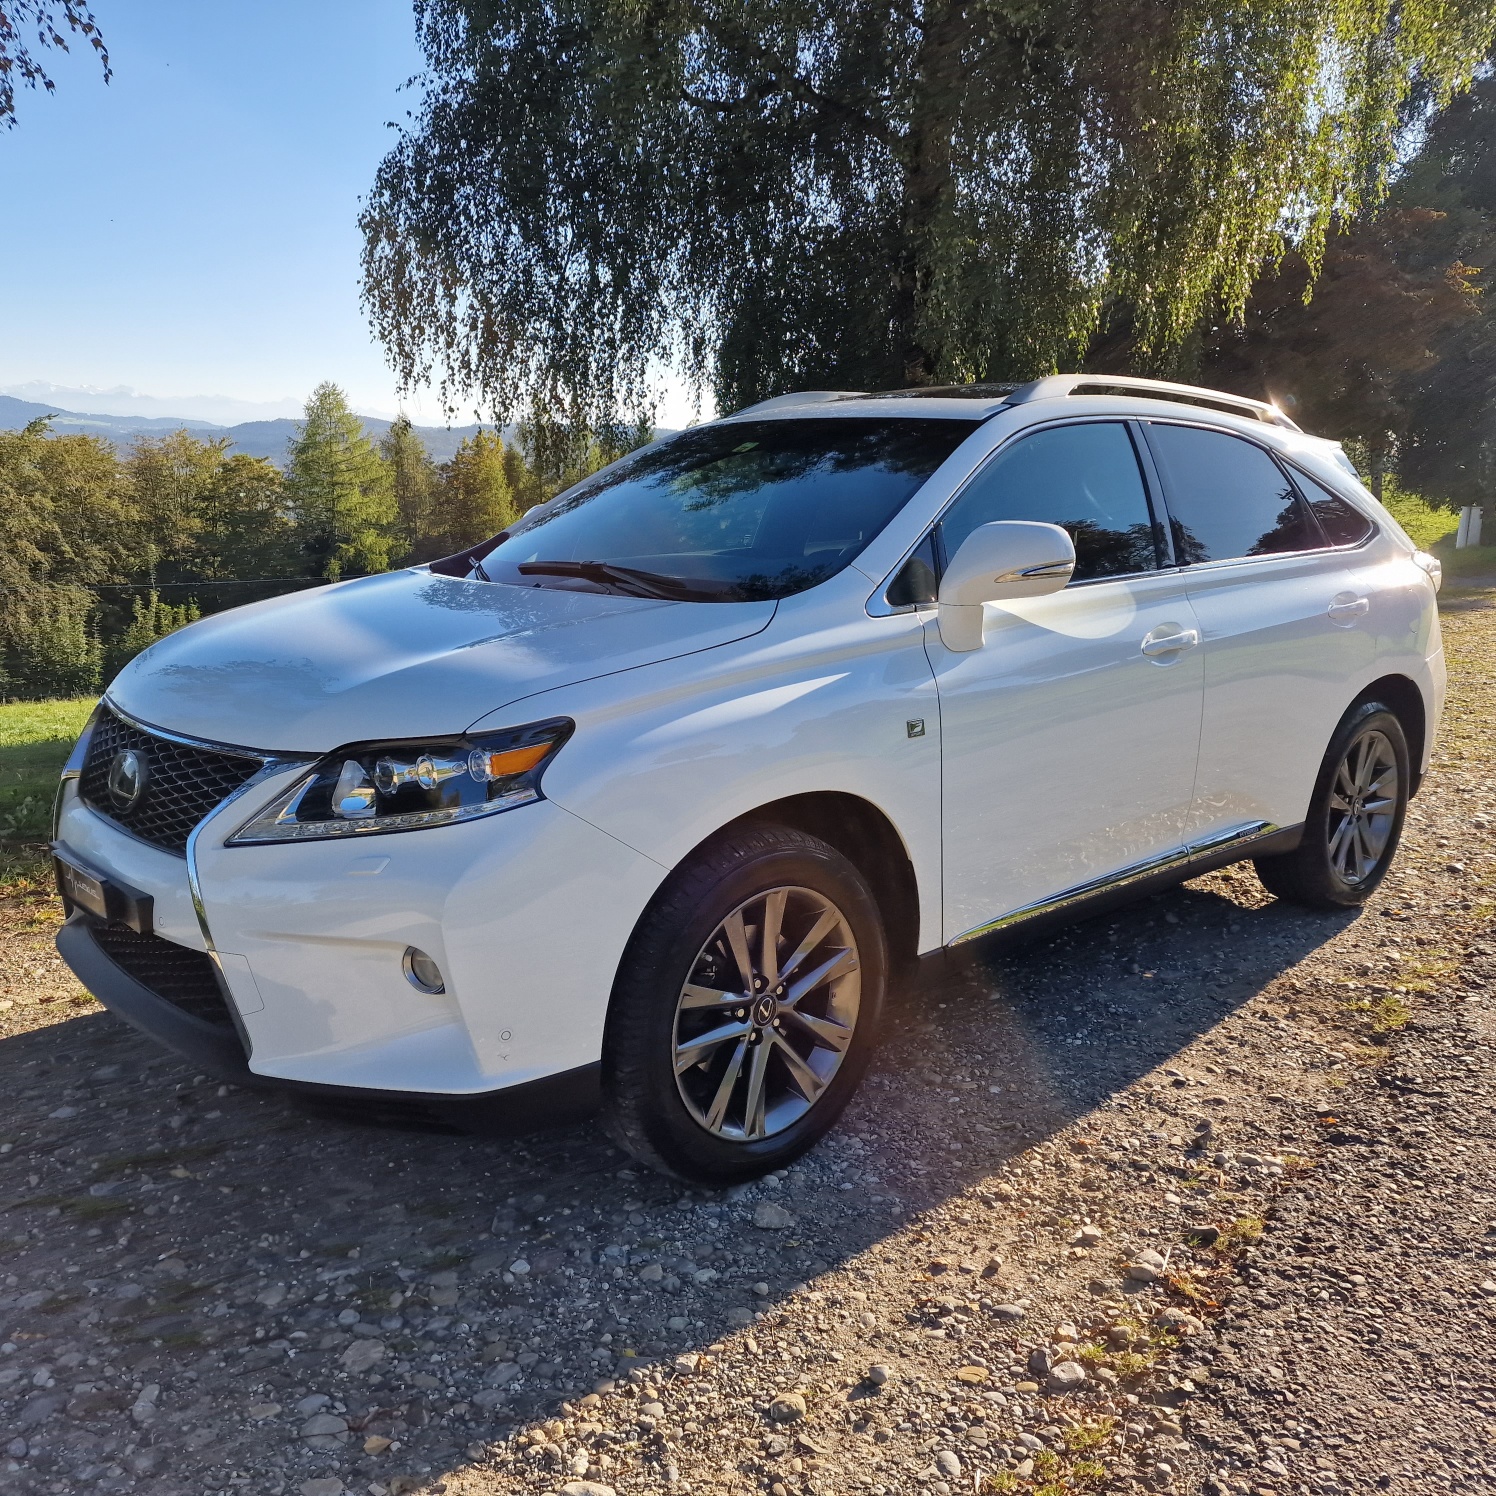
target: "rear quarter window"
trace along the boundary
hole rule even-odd
[[[1324,533],[1326,540],[1331,547],[1353,546],[1361,543],[1371,535],[1375,526],[1359,509],[1298,469],[1294,469],[1293,476]]]

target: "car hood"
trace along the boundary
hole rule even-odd
[[[460,733],[477,720],[531,694],[729,643],[762,631],[775,613],[774,602],[720,604],[660,601],[547,587],[520,587],[406,570],[305,591],[218,614],[165,637],[135,658],[111,684],[108,698],[124,712],[151,726],[222,743],[290,753],[322,752],[355,741]]]

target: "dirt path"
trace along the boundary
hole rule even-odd
[[[50,951],[51,908],[22,894],[0,907],[0,1485],[8,1492],[360,1492],[539,1493],[591,1481],[628,1493],[1180,1492],[1496,1490],[1496,1385],[1488,1352],[1496,1300],[1496,1160],[1490,1146],[1496,962],[1496,593],[1446,598],[1453,699],[1433,776],[1414,806],[1397,875],[1359,918],[1311,915],[1272,903],[1248,869],[1226,871],[914,993],[900,1005],[877,1072],[839,1132],[787,1176],[729,1196],[694,1194],[634,1170],[588,1126],[509,1142],[358,1128],[195,1077],[78,996]]]

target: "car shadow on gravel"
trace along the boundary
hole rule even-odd
[[[1250,872],[1226,871],[1031,944],[930,972],[894,1002],[875,1069],[839,1128],[785,1177],[727,1193],[695,1191],[630,1165],[592,1122],[508,1140],[390,1130],[315,1117],[279,1094],[226,1089],[164,1054],[104,1013],[78,1017],[0,1042],[0,1311],[12,1351],[1,1360],[0,1444],[28,1450],[5,1476],[14,1491],[88,1477],[170,1494],[240,1470],[272,1484],[337,1474],[354,1490],[401,1473],[433,1480],[473,1458],[465,1451],[615,1379],[708,1347],[824,1272],[849,1266],[924,1208],[984,1183],[1004,1162],[1155,1071],[1341,929],[1350,917],[1313,915],[1268,902]],[[1189,1134],[1193,1116],[1210,1117],[1210,1076],[1164,1075],[1147,1126]],[[1080,1159],[1066,1211],[1079,1220],[1126,1159]],[[1250,1047],[1222,1042],[1218,1069],[1252,1066]]]

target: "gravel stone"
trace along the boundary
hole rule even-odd
[[[768,1411],[769,1417],[776,1422],[785,1423],[796,1422],[805,1418],[807,1413],[806,1399],[799,1392],[779,1393],[771,1402]]]
[[[753,1223],[755,1227],[768,1230],[781,1230],[793,1227],[796,1223],[796,1217],[783,1206],[771,1201],[762,1201],[754,1208]]]

